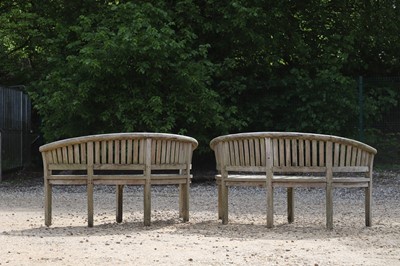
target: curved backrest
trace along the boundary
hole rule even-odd
[[[159,166],[163,169],[170,167],[172,169],[181,169],[183,165],[191,162],[192,152],[198,145],[196,140],[192,138],[180,135],[160,133],[118,133],[114,134],[93,135],[62,140],[47,144],[40,147],[42,153],[44,164],[48,165],[49,169],[54,170],[73,169],[77,170],[86,168],[88,164],[92,164],[95,169],[102,169],[106,164],[108,169],[124,170],[135,169],[143,169],[146,164],[150,164],[154,170]]]
[[[217,169],[221,171],[221,166],[225,167],[227,171],[247,171],[264,172],[267,165],[273,166],[273,172],[296,172],[305,168],[308,172],[324,172],[327,167],[332,167],[334,172],[344,172],[348,171],[357,172],[365,172],[372,168],[373,158],[376,153],[375,149],[363,143],[353,140],[345,138],[327,135],[304,133],[278,132],[256,132],[252,133],[244,133],[221,136],[214,139],[210,142],[210,146],[215,152],[217,165]]]

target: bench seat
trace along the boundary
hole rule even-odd
[[[326,187],[326,182],[325,177],[307,176],[274,176],[273,182],[276,186],[297,187]],[[257,186],[266,187],[266,177],[261,175],[241,175],[229,175],[225,182],[225,186],[234,186],[238,184],[243,185],[243,183],[248,183],[247,186]],[[348,187],[353,184],[355,188],[356,187],[368,187],[369,178],[355,177],[344,177],[342,178],[333,178],[332,181],[334,187]],[[218,185],[220,184],[221,179],[221,175],[216,175],[215,177]]]

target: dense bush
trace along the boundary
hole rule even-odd
[[[328,133],[350,136],[356,136],[359,108],[355,78],[359,75],[398,75],[400,52],[398,38],[400,17],[397,3],[370,1],[231,1],[197,0],[163,1],[36,0],[30,1],[16,0],[0,2],[0,60],[5,63],[0,66],[0,84],[27,84],[35,106],[42,119],[42,131],[47,141],[84,134],[124,131],[155,131],[188,134],[200,140],[204,151],[211,137],[231,132],[267,130],[284,130]],[[365,95],[365,116],[373,120],[379,119],[380,111],[397,104],[389,96],[391,91],[383,93]]]

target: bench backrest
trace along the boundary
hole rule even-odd
[[[198,146],[197,141],[192,138],[180,135],[159,133],[119,133],[115,134],[109,134],[86,136],[62,140],[47,144],[40,147],[42,154],[45,170],[87,170],[88,167],[93,167],[93,170],[143,170],[147,169],[156,170],[180,170],[187,169],[191,166],[192,152]]]
[[[353,140],[335,136],[305,133],[273,132],[257,132],[253,133],[244,133],[221,136],[212,140],[210,144],[215,153],[218,170],[233,171],[265,172],[269,166],[273,172],[282,172],[286,173],[295,172],[325,172],[328,167],[334,172],[367,172],[372,168],[374,156],[377,153],[375,149],[363,143]]]

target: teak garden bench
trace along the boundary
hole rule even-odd
[[[116,134],[93,135],[62,140],[41,146],[39,150],[42,154],[44,171],[45,209],[45,224],[50,227],[52,216],[52,185],[87,185],[88,226],[93,227],[93,185],[116,185],[117,207],[116,222],[122,222],[123,191],[124,185],[144,185],[144,225],[149,226],[151,218],[151,185],[169,185],[176,184],[180,186],[179,215],[187,222],[189,218],[189,187],[191,176],[190,172],[191,168],[192,152],[198,145],[195,139],[180,135],[157,133],[120,133]]]
[[[373,160],[377,150],[365,144],[354,140],[339,137],[319,134],[276,132],[257,132],[253,133],[244,133],[221,136],[211,140],[210,145],[215,152],[217,171],[216,179],[218,186],[218,214],[223,224],[228,224],[228,186],[262,186],[267,188],[267,228],[273,227],[274,201],[274,187],[287,187],[288,223],[294,222],[294,187],[322,187],[326,189],[326,225],[328,229],[333,229],[333,215],[332,188],[337,187],[360,187],[365,188],[365,220],[366,226],[371,226],[371,207]]]

